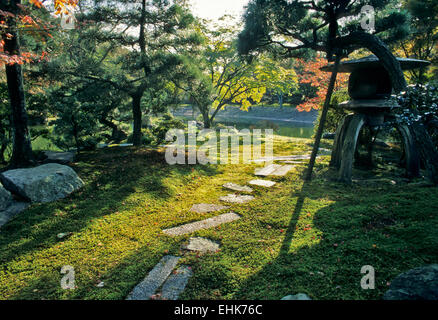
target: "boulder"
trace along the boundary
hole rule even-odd
[[[33,168],[25,169],[18,169],[6,171],[0,175],[0,180],[6,189],[20,196],[27,201],[44,203],[54,201],[65,197],[80,188],[84,185],[83,181],[79,178],[73,169],[67,166],[54,163],[50,163]]]
[[[1,183],[0,181],[0,211],[2,211],[4,210],[12,203],[13,199],[11,193],[5,189]]]
[[[438,300],[438,264],[430,265],[421,267],[410,270],[400,275],[393,280],[388,291],[384,294],[383,300]]]
[[[28,208],[31,205],[27,202],[24,202],[12,201],[10,205],[4,210],[0,210],[0,228],[16,216]]]

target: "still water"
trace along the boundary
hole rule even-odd
[[[314,133],[314,124],[305,122],[295,122],[291,121],[271,120],[247,119],[238,118],[229,119],[216,118],[215,124],[222,124],[226,126],[234,126],[237,130],[246,129],[267,129],[265,128],[274,129],[274,134],[282,136],[300,138],[311,138]]]

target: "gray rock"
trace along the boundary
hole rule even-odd
[[[255,171],[255,175],[258,176],[267,176],[271,174],[276,170],[282,167],[280,166],[282,165],[273,164],[271,164],[263,168],[256,169]]]
[[[146,278],[135,287],[132,292],[128,295],[127,300],[149,300],[162,285],[166,280],[176,266],[178,261],[182,258],[168,255],[163,257],[160,261],[149,273]]]
[[[29,201],[36,202],[51,202],[65,197],[82,187],[84,183],[77,175],[73,169],[67,166],[51,163],[28,169],[19,169],[7,171],[0,175],[0,179],[6,189],[14,193]]]
[[[421,267],[410,270],[400,275],[393,280],[388,291],[384,294],[383,300],[438,300],[438,264],[430,265]]]
[[[312,300],[307,294],[299,293],[295,295],[289,295],[282,298],[281,300]]]
[[[284,165],[277,169],[273,172],[270,174],[273,176],[284,176],[296,166],[290,165]]]
[[[252,193],[253,191],[253,189],[247,186],[243,186],[233,183],[227,183],[223,185],[223,187],[231,190],[239,192],[243,192]]]
[[[17,215],[28,208],[30,205],[30,203],[12,201],[10,205],[4,210],[0,212],[0,227],[7,223],[9,221]]]
[[[190,210],[191,212],[202,213],[206,213],[224,210],[230,208],[227,206],[212,204],[194,204]]]
[[[227,196],[220,197],[220,201],[223,201],[229,203],[234,203],[241,204],[249,202],[255,199],[253,196],[245,195],[228,194]]]
[[[286,175],[289,171],[293,169],[295,167],[292,165],[284,165],[272,164],[263,168],[255,170],[255,175],[258,176],[271,176],[269,175],[276,176],[282,176]]]
[[[72,235],[72,232],[68,232],[64,233],[59,233],[57,234],[57,238],[61,240],[66,238]]]
[[[0,181],[0,211],[6,210],[7,207],[12,203],[13,199],[11,193],[5,189],[1,183]]]
[[[211,240],[199,237],[193,237],[189,239],[189,243],[187,245],[183,246],[183,249],[200,252],[201,253],[212,252],[216,252],[219,248],[219,244]]]
[[[169,277],[163,285],[161,293],[161,299],[166,300],[178,300],[179,296],[184,290],[187,284],[189,279],[193,274],[188,266],[182,266],[177,269],[175,273],[169,276]]]
[[[67,164],[73,162],[75,158],[76,154],[77,153],[73,151],[65,152],[61,152],[45,151],[44,154],[47,157],[44,161],[44,163],[52,163]]]
[[[277,183],[272,181],[266,180],[262,180],[258,179],[260,180],[252,180],[248,182],[249,184],[264,187],[269,188],[275,185]]]
[[[222,224],[234,221],[240,219],[240,216],[236,214],[231,212],[214,217],[199,221],[183,225],[173,228],[163,230],[164,233],[170,236],[179,236],[201,230],[205,229],[210,228],[216,227]]]

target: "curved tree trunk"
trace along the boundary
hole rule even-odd
[[[116,124],[109,120],[104,117],[106,116],[102,116],[99,120],[99,122],[108,127],[112,130],[111,139],[115,141],[115,142],[119,142],[127,138],[127,134],[116,125]]]
[[[363,32],[352,32],[347,36],[336,38],[334,41],[334,45],[339,48],[358,48],[362,47],[367,49],[377,56],[389,74],[394,89],[397,93],[405,90],[407,84],[399,62],[391,52],[384,42],[380,40],[377,36]]]

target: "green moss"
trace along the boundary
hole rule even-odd
[[[316,178],[310,183],[303,184],[302,177],[305,166],[298,166],[286,177],[276,179],[277,185],[268,190],[255,187],[256,200],[245,205],[233,205],[231,209],[242,216],[240,220],[214,228],[175,238],[165,236],[161,231],[166,228],[218,215],[188,212],[194,203],[218,203],[218,198],[229,193],[221,187],[224,182],[245,183],[254,178],[253,171],[259,165],[171,166],[164,163],[164,153],[148,149],[111,148],[82,154],[74,168],[86,183],[85,187],[68,198],[54,203],[34,205],[2,228],[0,234],[0,299],[123,299],[165,254],[182,255],[180,245],[191,236],[207,237],[222,243],[219,253],[198,256],[191,252],[184,256],[182,263],[190,264],[194,272],[182,299],[278,299],[289,294],[304,292],[316,299],[379,299],[387,288],[387,283],[400,273],[414,267],[437,262],[438,190],[400,182],[396,185],[381,183],[348,186],[332,182],[333,172],[327,168],[329,157],[322,157],[316,164]],[[308,153],[311,147],[311,140],[276,138],[275,154],[282,155]],[[366,264],[376,268],[376,290],[360,289],[361,269]],[[77,290],[62,290],[60,270],[66,264],[75,268]],[[396,173],[380,168],[370,172],[355,171],[355,175],[393,178]],[[59,232],[72,232],[71,236],[61,241],[56,238]],[[101,281],[105,282],[103,289],[95,286]]]

